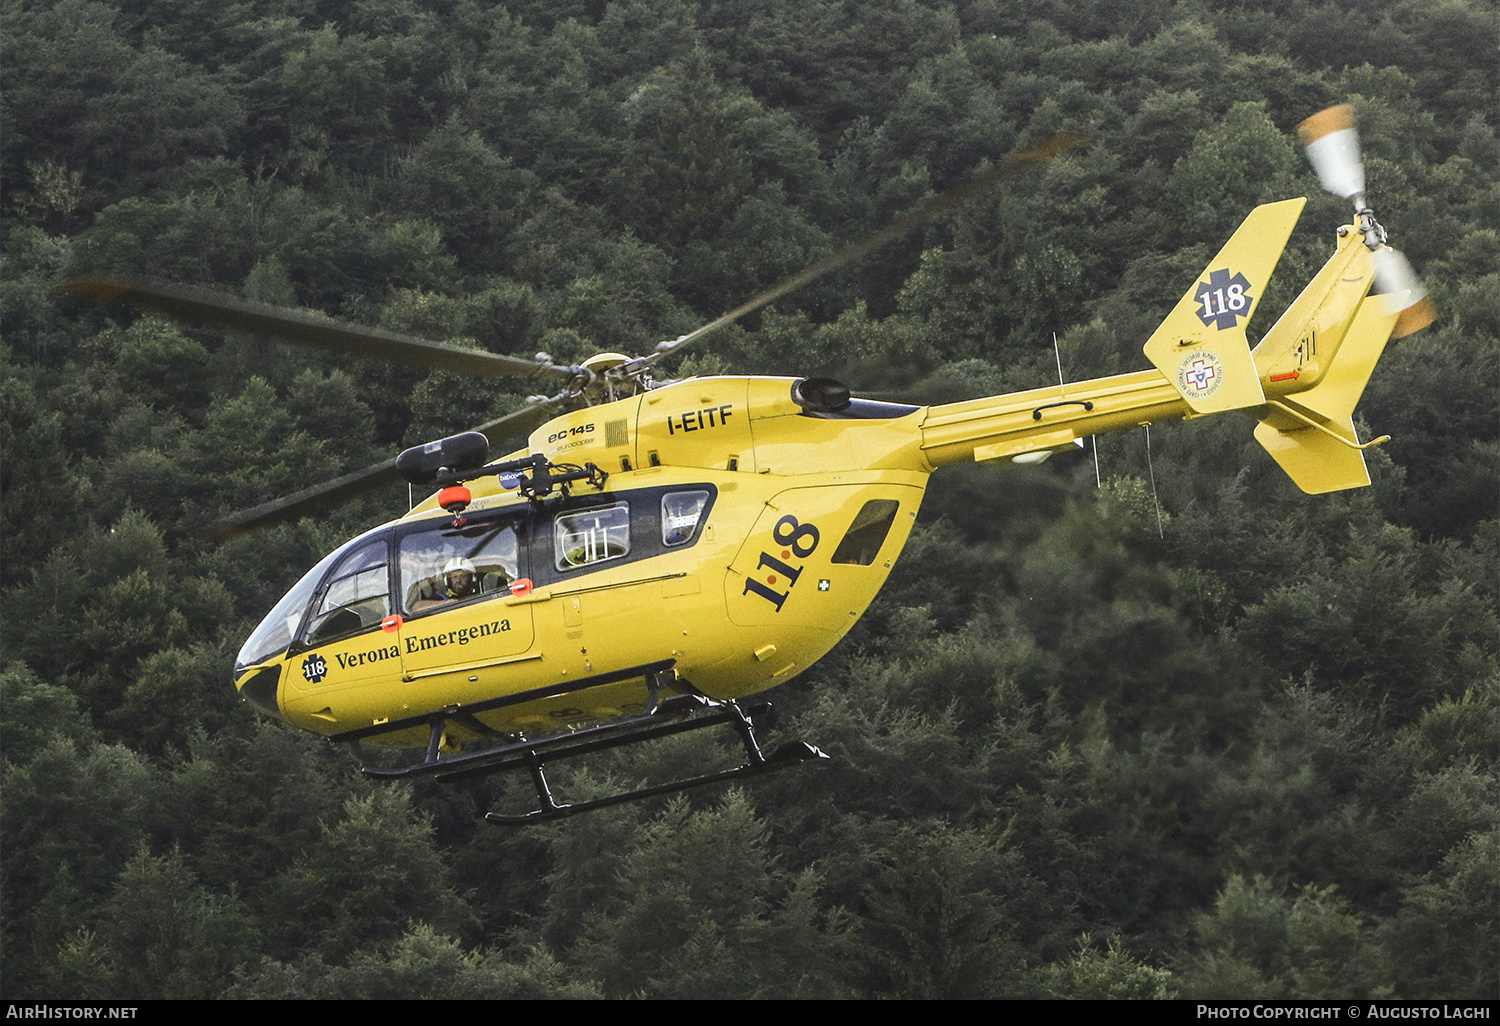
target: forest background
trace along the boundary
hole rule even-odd
[[[6,998],[289,996],[1489,997],[1500,995],[1497,590],[1500,585],[1500,279],[1497,12],[1487,0],[862,0],[359,0],[3,0],[0,11],[3,202],[3,770],[0,985]],[[1390,347],[1360,407],[1375,486],[1346,494],[1302,496],[1231,415],[1097,441],[1103,487],[1088,459],[940,472],[891,583],[843,645],[779,693],[773,736],[820,744],[831,764],[516,832],[483,825],[480,813],[524,799],[524,783],[392,786],[362,780],[348,754],[241,707],[228,681],[236,648],[284,589],[337,543],[405,508],[404,488],[218,546],[196,539],[191,526],[518,408],[523,391],[197,331],[57,297],[53,285],[85,270],[149,273],[463,344],[566,361],[677,336],[1007,153],[1059,128],[1085,133],[1083,147],[707,341],[672,369],[921,379],[951,398],[1054,382],[1053,331],[1069,378],[1144,368],[1141,343],[1240,219],[1259,201],[1310,196],[1256,327],[1263,331],[1327,254],[1348,205],[1321,192],[1294,139],[1299,120],[1337,101],[1357,109],[1374,205],[1443,311],[1439,323]],[[582,794],[697,754],[698,741],[617,756],[568,785]]]

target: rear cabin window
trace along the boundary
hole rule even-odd
[[[629,507],[625,502],[609,507],[559,515],[554,522],[554,545],[555,565],[561,572],[627,556],[630,551]]]
[[[870,500],[863,505],[844,537],[840,542],[831,560],[834,564],[871,565],[877,557],[892,525],[899,506],[897,500]]]

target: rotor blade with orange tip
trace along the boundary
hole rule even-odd
[[[1299,136],[1324,188],[1335,195],[1351,198],[1365,193],[1365,180],[1353,109],[1351,105],[1339,105],[1320,112],[1303,121],[1298,127]]]
[[[1366,185],[1353,107],[1345,104],[1329,108],[1311,116],[1298,126],[1298,133],[1325,190],[1354,201],[1358,218],[1373,217],[1364,206]],[[1428,298],[1409,262],[1400,252],[1385,244],[1366,243],[1371,246],[1375,267],[1372,295],[1379,297],[1386,312],[1398,314],[1391,338],[1400,338],[1432,323],[1436,316],[1436,307]],[[1377,227],[1378,240],[1384,241],[1385,231]]]
[[[1409,262],[1400,252],[1389,247],[1383,247],[1372,254],[1375,264],[1375,277],[1373,293],[1378,296],[1387,311],[1399,313],[1390,338],[1400,338],[1426,327],[1436,319],[1437,309],[1426,294]]]
[[[653,355],[631,362],[632,370],[643,366],[759,309],[825,274],[869,253],[916,227],[994,188],[1030,167],[1043,163],[1078,145],[1084,137],[1076,133],[1059,132],[979,173],[968,181],[924,202],[908,213],[781,282],[718,318],[679,338],[658,343]]]
[[[169,284],[132,276],[97,276],[72,279],[60,286],[61,291],[102,302],[121,302],[177,320],[218,328],[268,336],[283,341],[340,351],[368,358],[388,360],[481,377],[547,377],[569,381],[589,376],[584,370],[478,350],[464,349],[376,328],[341,323],[319,315],[272,306],[195,287]]]

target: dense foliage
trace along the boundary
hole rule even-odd
[[[3,814],[3,977],[5,997],[586,996],[1498,996],[1499,791],[1496,769],[1500,271],[1496,9],[1484,0],[1095,0],[358,0],[5,0],[0,7],[0,170],[3,174]],[[337,542],[405,507],[394,493],[213,548],[190,526],[515,408],[522,392],[201,332],[58,299],[51,286],[84,270],[144,272],[508,353],[638,352],[691,328],[1014,148],[1063,127],[1087,133],[1085,147],[728,331],[673,369],[895,376],[969,394],[1040,385],[1053,375],[1052,332],[1072,378],[1144,367],[1139,345],[1225,235],[1257,201],[1312,195],[1268,301],[1285,304],[1328,251],[1345,205],[1319,192],[1291,131],[1311,111],[1347,100],[1359,111],[1373,202],[1444,310],[1439,324],[1389,348],[1361,412],[1392,443],[1370,454],[1374,488],[1314,498],[1296,492],[1232,416],[1099,439],[1102,488],[1086,462],[941,472],[893,581],[844,645],[780,693],[774,735],[817,742],[834,761],[722,791],[620,807],[533,831],[500,832],[477,820],[521,784],[391,787],[363,781],[345,752],[252,715],[227,685],[234,650],[279,594]],[[699,742],[616,756],[570,781],[578,794],[704,754]]]

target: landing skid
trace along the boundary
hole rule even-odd
[[[446,783],[499,772],[529,771],[536,792],[537,808],[523,814],[487,813],[485,820],[500,825],[522,825],[555,820],[600,808],[771,772],[806,761],[828,758],[814,746],[801,742],[787,742],[763,754],[755,736],[753,718],[771,708],[763,699],[744,705],[733,702],[719,702],[694,693],[660,698],[661,689],[682,684],[669,667],[655,668],[647,675],[651,694],[646,713],[593,726],[532,739],[521,736],[497,737],[498,744],[479,751],[443,754],[441,742],[446,724],[455,721],[477,726],[470,709],[449,708],[422,720],[430,728],[430,742],[423,762],[396,768],[365,766],[361,772],[377,779],[404,779],[427,775]],[[571,804],[557,803],[543,769],[547,765],[597,752],[724,724],[731,726],[740,739],[746,761],[737,767],[674,780]],[[358,745],[359,738],[385,731],[366,728],[333,738]],[[402,727],[416,724],[403,720]],[[385,724],[386,731],[398,725]],[[597,678],[586,686],[597,686]]]
[[[536,790],[537,808],[525,814],[486,813],[486,822],[512,826],[555,820],[613,805],[776,771],[808,760],[828,758],[817,748],[802,742],[787,742],[763,754],[755,739],[751,716],[770,708],[763,702],[747,710],[734,703],[715,703],[697,696],[681,696],[666,700],[656,714],[641,716],[604,726],[544,740],[533,745],[513,745],[507,759],[477,772],[487,772],[528,767]],[[542,767],[591,752],[730,723],[740,737],[747,761],[737,767],[669,781],[577,803],[557,804]],[[682,716],[677,722],[663,721],[662,716]],[[697,709],[688,709],[689,702],[701,706]],[[476,770],[458,774],[465,777]],[[453,779],[446,774],[437,779]]]

